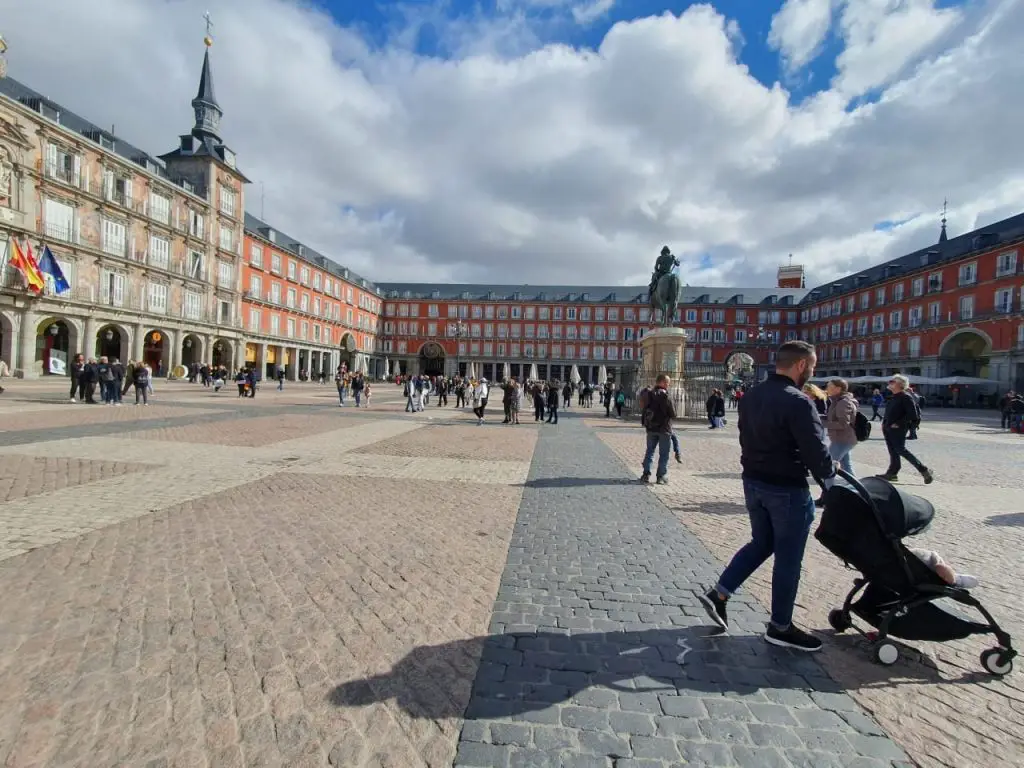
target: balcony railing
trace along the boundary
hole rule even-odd
[[[104,253],[122,258],[129,258],[129,247],[127,241],[120,242],[112,241],[103,241],[101,248]]]
[[[44,172],[46,177],[77,187],[82,187],[82,180],[81,173],[60,163],[48,163],[44,164]]]
[[[70,224],[64,225],[48,222],[43,224],[42,233],[47,240],[55,240],[70,243],[76,243],[74,227]]]

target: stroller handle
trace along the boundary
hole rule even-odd
[[[846,471],[841,469],[837,469],[836,474],[854,488],[857,493],[870,507],[874,507],[873,501],[867,489],[862,485],[858,479]]]

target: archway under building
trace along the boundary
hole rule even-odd
[[[346,371],[352,371],[355,360],[355,355],[358,349],[358,345],[355,337],[353,334],[346,332],[341,339],[339,347],[339,367],[344,366]]]
[[[194,364],[198,364],[202,365],[206,361],[201,337],[195,334],[186,334],[181,342],[181,364],[187,368]]]
[[[130,335],[127,330],[115,324],[107,324],[99,329],[93,342],[95,346],[95,354],[97,358],[103,356],[110,360],[115,358],[123,362],[127,361],[131,357],[130,340]]]
[[[6,367],[5,374],[10,375],[14,370],[16,366],[16,362],[14,359],[14,342],[15,336],[13,319],[4,312],[0,312],[0,360],[3,364],[0,368]]]
[[[737,379],[744,380],[752,379],[756,371],[756,365],[752,356],[746,352],[739,350],[735,350],[728,355],[725,360],[725,368],[727,376],[733,380]]]
[[[77,348],[77,330],[71,322],[63,318],[53,317],[41,321],[37,327],[35,363],[41,363],[41,374],[46,375],[67,375],[69,359],[74,355],[73,349]],[[88,358],[93,355],[93,350],[86,347],[85,353]]]
[[[963,328],[953,332],[941,343],[939,352],[940,364],[940,373],[941,377],[958,376],[988,378],[992,340],[986,333],[974,328]]]
[[[159,330],[151,330],[144,336],[143,351],[143,361],[152,369],[154,376],[161,377],[166,374],[166,368],[170,361],[165,353],[169,346],[169,342],[166,332]]]
[[[419,352],[419,374],[434,376],[443,375],[445,371],[445,362],[446,356],[444,348],[436,342],[426,342],[422,346]]]
[[[213,343],[210,359],[213,366],[218,367],[222,366],[230,370],[233,365],[233,348],[230,342],[220,339],[215,339]]]

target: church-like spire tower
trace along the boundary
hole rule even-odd
[[[947,230],[947,205],[948,201],[944,199],[943,208],[943,212],[941,220],[941,226],[939,239],[939,243],[944,243],[948,241]]]
[[[223,113],[215,97],[210,62],[210,49],[213,43],[212,32],[212,22],[208,13],[206,14],[207,32],[204,41],[206,48],[202,68],[198,92],[191,104],[194,110],[196,122],[191,134],[201,141],[207,138],[213,139],[216,143],[220,143],[219,124]]]

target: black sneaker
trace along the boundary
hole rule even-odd
[[[698,599],[706,611],[710,619],[718,626],[724,630],[728,629],[727,607],[726,606],[727,600],[720,597],[716,590],[712,589],[703,595],[698,595]]]
[[[925,484],[931,484],[934,480],[933,474],[930,469],[925,468],[922,472],[923,479]]]
[[[647,484],[648,483],[650,483],[650,475],[646,473],[643,473],[639,479],[639,482]]]
[[[879,476],[880,478],[889,482],[898,482],[898,475],[892,474],[884,474]]]
[[[681,454],[676,452],[675,456],[675,460],[680,464],[682,463]]]
[[[819,639],[791,624],[787,630],[779,630],[770,624],[763,637],[767,642],[774,645],[809,652],[815,652],[821,649],[822,643]]]
[[[656,479],[656,484],[668,484],[667,478],[664,476],[658,476]]]

